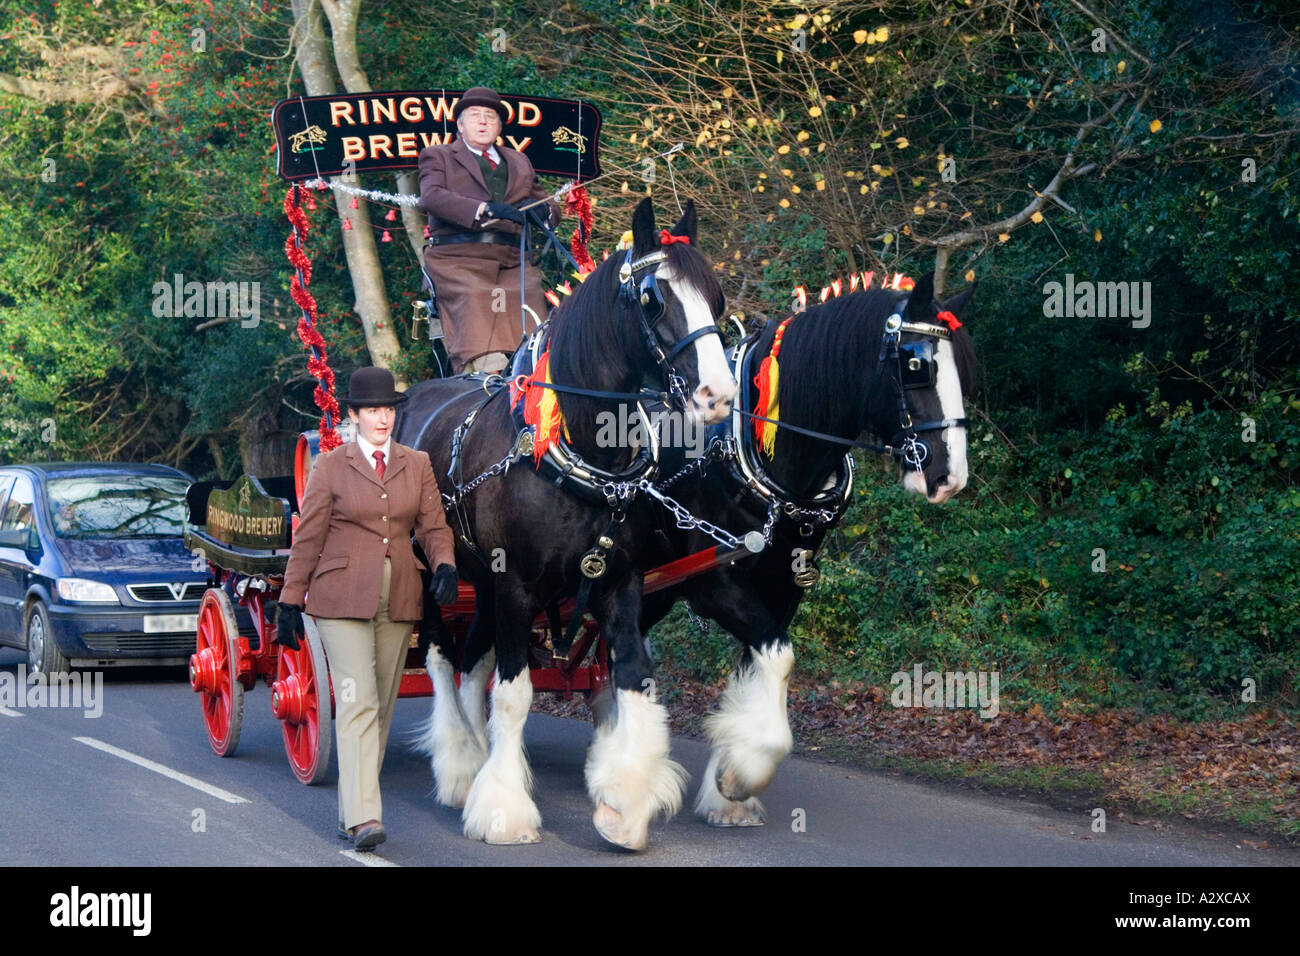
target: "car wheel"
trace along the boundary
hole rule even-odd
[[[25,627],[28,673],[55,676],[68,673],[69,668],[68,661],[58,646],[50,627],[48,615],[42,603],[38,601],[30,603],[25,616]]]

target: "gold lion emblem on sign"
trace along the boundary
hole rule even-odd
[[[569,151],[575,151],[581,154],[586,152],[586,145],[587,137],[579,134],[567,127],[561,126],[552,132],[553,143],[558,149],[570,144],[577,148]]]
[[[305,150],[312,151],[317,149],[319,144],[324,143],[327,138],[327,132],[317,125],[313,125],[290,136],[291,151],[296,154]]]

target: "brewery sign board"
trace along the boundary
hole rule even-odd
[[[279,176],[292,181],[356,172],[415,168],[420,150],[430,145],[451,143],[458,134],[452,115],[462,91],[437,90],[358,93],[286,99],[273,106],[272,119],[277,145]],[[586,181],[600,174],[597,149],[601,118],[595,106],[583,101],[500,94],[509,114],[498,143],[526,154],[537,172]]]

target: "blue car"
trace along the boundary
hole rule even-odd
[[[208,578],[206,565],[186,550],[182,539],[187,513],[185,495],[192,478],[177,469],[159,465],[100,463],[50,463],[0,467],[0,644],[26,649],[28,673],[59,674],[74,666],[184,664],[194,649],[197,612]]]

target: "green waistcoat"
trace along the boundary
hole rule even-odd
[[[498,155],[502,160],[494,171],[485,157],[479,154],[474,154],[477,160],[481,170],[492,201],[497,202],[503,202],[507,191],[509,175],[508,165],[498,150]]]

